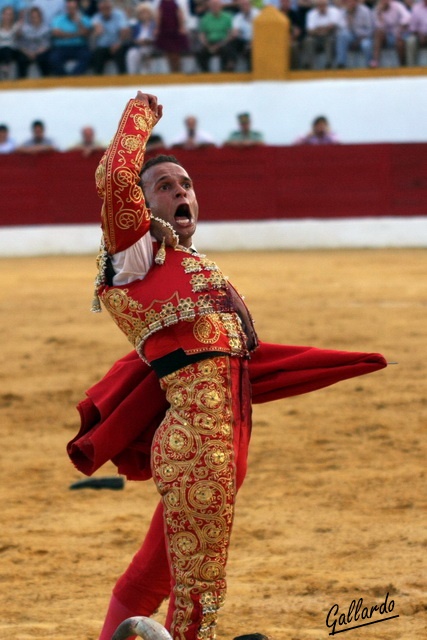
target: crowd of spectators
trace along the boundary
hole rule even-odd
[[[324,68],[344,68],[355,65],[349,62],[349,53],[357,52],[362,59],[362,63],[355,66],[374,68],[381,66],[381,56],[385,48],[395,53],[395,66],[415,66],[420,63],[419,57],[420,49],[427,47],[427,0],[348,0],[336,0],[332,2],[325,0],[310,0],[310,6],[304,1],[302,6],[298,0],[296,6],[289,0],[277,0],[281,9],[288,17],[292,26],[291,31],[292,42],[291,63],[294,68],[311,69],[316,67],[316,58],[322,53]]]
[[[55,141],[46,134],[45,123],[41,120],[34,120],[31,124],[30,130],[32,135],[19,145],[10,134],[8,125],[4,124],[0,124],[0,154],[19,153],[21,154],[32,155],[42,154],[48,152],[58,152],[59,148]],[[106,145],[96,139],[94,127],[86,126],[81,129],[79,140],[66,151],[78,151],[84,158],[90,155],[94,152],[101,152],[106,149]]]
[[[198,125],[198,120],[195,115],[190,115],[185,118],[183,123],[184,127],[182,132],[168,145],[158,132],[152,134],[147,143],[147,151],[170,148],[191,150],[219,146],[210,134],[200,129]],[[35,154],[60,150],[53,139],[47,136],[44,121],[36,120],[31,123],[31,134],[29,138],[19,145],[10,135],[9,127],[5,124],[0,124],[0,154],[13,153]],[[264,144],[264,139],[262,133],[252,130],[250,113],[242,113],[237,116],[238,129],[232,132],[222,144],[242,147],[255,146]],[[67,149],[67,151],[79,151],[85,158],[95,152],[104,151],[107,145],[97,139],[95,129],[91,126],[84,126],[80,131],[80,138],[76,143]]]
[[[221,70],[234,71],[239,57],[246,61],[246,67],[250,68],[250,48],[252,37],[252,21],[259,10],[253,9],[250,0],[241,0],[225,5],[221,0],[80,0],[0,0],[0,79],[27,78],[30,65],[36,66],[38,75],[58,77],[90,74],[101,75],[105,73],[107,63],[112,62],[115,74],[137,74],[151,72],[156,59],[163,56],[167,63],[167,70],[173,73],[182,71],[183,59],[191,57],[195,63],[194,71],[210,71],[210,57],[219,56]]]
[[[59,150],[53,140],[46,135],[44,122],[40,120],[35,120],[31,125],[31,136],[19,145],[17,143],[10,134],[9,127],[5,124],[0,124],[0,154],[15,153],[13,152],[31,155],[55,151]]]
[[[100,75],[106,73],[107,62],[119,74],[137,74],[151,72],[160,58],[167,60],[166,70],[172,73],[182,71],[184,60],[193,60],[193,71],[213,71],[212,57],[217,59],[217,71],[250,70],[254,20],[265,5],[271,4],[288,17],[290,25],[291,67],[295,69],[318,68],[320,58],[324,68],[343,68],[353,65],[348,53],[359,51],[364,66],[374,68],[381,65],[381,55],[385,47],[395,51],[397,64],[412,66],[419,64],[419,51],[427,46],[427,0],[238,0],[81,0],[0,0],[0,78],[27,78],[31,64],[36,67],[40,76],[55,76],[91,74]]]
[[[147,143],[147,151],[155,151],[169,148],[173,150],[180,149],[193,150],[219,146],[244,148],[261,146],[266,143],[262,132],[255,130],[252,126],[251,115],[247,112],[236,115],[237,129],[231,132],[225,140],[218,144],[210,133],[200,129],[197,117],[193,115],[189,115],[184,119],[182,132],[178,135],[167,145],[160,132],[152,133]],[[0,124],[0,154],[18,153],[29,154],[36,154],[59,151],[59,147],[46,133],[44,121],[36,120],[31,123],[31,134],[29,138],[19,145],[10,135],[9,127],[5,124]],[[324,116],[317,116],[313,121],[309,133],[296,139],[292,144],[299,145],[326,145],[339,143],[337,136],[331,130],[328,119]],[[84,126],[80,131],[80,137],[78,141],[66,150],[79,153],[84,157],[89,157],[92,153],[104,151],[107,145],[97,139],[95,129],[91,126]]]

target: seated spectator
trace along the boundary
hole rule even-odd
[[[427,47],[427,0],[420,0],[413,5],[409,26],[409,30],[410,34],[406,41],[406,62],[408,66],[416,66],[418,62],[418,57],[419,49],[422,48]]]
[[[183,134],[172,142],[172,148],[178,148],[191,150],[209,146],[215,146],[213,138],[207,133],[198,129],[198,123],[195,116],[189,116],[184,119],[185,130]]]
[[[229,12],[223,10],[221,0],[209,0],[209,11],[204,14],[199,23],[199,34],[200,48],[196,55],[198,63],[202,72],[209,72],[209,60],[215,56],[219,56],[221,71],[233,71],[234,68],[233,53],[230,43],[232,36],[232,18]]]
[[[34,6],[36,6],[41,10],[45,23],[50,27],[52,26],[52,22],[55,17],[59,15],[64,13],[66,9],[66,0],[26,0],[26,9],[27,11]]]
[[[84,158],[90,155],[95,152],[101,152],[105,150],[107,145],[105,145],[98,141],[95,136],[95,129],[91,126],[86,126],[81,129],[81,137],[80,141],[70,148],[69,151],[80,151]]]
[[[312,69],[314,66],[315,53],[325,52],[325,68],[331,68],[335,43],[335,35],[341,18],[340,11],[336,6],[329,5],[327,0],[315,0],[315,8],[311,9],[307,14],[306,23],[306,35],[303,42],[304,62],[304,67]]]
[[[297,139],[294,144],[299,145],[323,145],[338,144],[339,140],[335,134],[331,132],[328,120],[325,116],[317,116],[312,123],[312,130],[306,135]]]
[[[16,19],[14,9],[10,6],[5,6],[2,10],[0,16],[0,79],[11,79],[14,75],[14,70],[13,63],[18,62],[19,56],[19,51],[17,47],[17,35],[21,25],[21,21]]]
[[[253,21],[259,14],[259,9],[253,7],[250,0],[239,0],[239,5],[240,11],[233,17],[232,24],[232,37],[231,44],[234,60],[234,67],[239,56],[243,57],[249,70],[251,69],[251,57],[253,33]]]
[[[161,0],[157,5],[155,14],[156,26],[156,30],[155,43],[158,50],[166,55],[169,64],[169,68],[172,73],[180,72],[181,68],[181,56],[189,51],[189,39],[186,24],[186,18],[185,13],[178,0]]]
[[[242,113],[237,116],[239,126],[239,130],[232,132],[224,144],[225,146],[242,147],[246,147],[259,146],[264,144],[263,136],[260,132],[252,130],[251,125],[251,118],[249,113]]]
[[[52,46],[50,56],[51,75],[58,76],[72,75],[71,76],[83,75],[87,72],[90,61],[90,50],[88,44],[88,39],[91,28],[91,24],[90,19],[81,12],[77,0],[66,0],[65,11],[57,15],[52,22]]]
[[[339,68],[346,68],[349,49],[362,50],[367,67],[372,59],[374,22],[372,10],[358,0],[344,0],[342,6],[342,21],[338,29],[336,36],[336,66]]]
[[[6,154],[11,153],[16,149],[16,144],[14,140],[10,138],[9,134],[9,130],[8,126],[4,124],[0,124],[0,154]]]
[[[378,67],[381,50],[385,46],[396,49],[400,65],[405,65],[405,39],[408,34],[410,18],[410,12],[403,3],[396,0],[378,0],[374,10],[375,27],[374,34],[374,40],[373,57],[369,65],[372,69]]]
[[[300,49],[301,42],[305,31],[305,14],[301,13],[298,9],[293,8],[292,1],[290,0],[280,0],[279,9],[288,19],[290,24],[290,65],[291,69],[295,69],[299,67]]]
[[[133,74],[146,73],[150,71],[150,63],[153,50],[154,35],[155,29],[154,13],[150,2],[141,2],[136,8],[136,21],[132,26],[130,45],[126,54],[126,66],[128,74]]]
[[[33,155],[53,151],[57,151],[56,145],[54,144],[53,140],[45,136],[45,124],[40,120],[36,120],[31,124],[32,137],[16,148],[16,151],[21,153]]]
[[[130,39],[131,31],[129,21],[124,11],[115,7],[112,0],[98,0],[98,11],[92,19],[94,39],[93,58],[93,66],[95,74],[99,75],[104,73],[106,63],[111,60],[115,63],[119,74],[126,74],[126,52]]]
[[[18,33],[18,46],[20,53],[18,61],[18,74],[21,79],[27,77],[28,69],[31,64],[35,64],[42,76],[48,76],[50,72],[50,54],[51,32],[50,28],[43,19],[43,15],[38,6],[32,6],[27,13],[27,18],[23,23]]]

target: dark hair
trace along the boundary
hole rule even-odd
[[[323,123],[327,124],[328,122],[327,118],[324,116],[319,116],[315,118],[312,124],[314,126],[318,124],[323,122]]]
[[[44,128],[44,123],[40,120],[35,120],[34,122],[33,120],[31,127],[33,128],[37,126]]]
[[[8,132],[9,129],[8,129],[7,125],[3,124],[0,124],[0,131],[4,132]]]
[[[182,164],[178,161],[176,157],[172,155],[161,154],[149,159],[143,166],[140,175],[141,176],[149,169],[153,166],[164,163],[173,163],[177,165],[182,167]]]

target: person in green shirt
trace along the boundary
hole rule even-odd
[[[252,130],[251,125],[250,113],[242,113],[237,116],[239,126],[239,130],[232,132],[229,137],[225,142],[224,145],[229,146],[234,146],[243,147],[264,145],[264,141],[262,133]]]
[[[232,17],[230,13],[224,10],[221,0],[209,0],[208,6],[209,10],[200,20],[198,29],[199,33],[200,48],[196,55],[198,63],[202,72],[209,72],[209,60],[215,56],[219,56],[221,71],[234,71],[233,49],[230,45],[232,38]]]

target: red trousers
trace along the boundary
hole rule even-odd
[[[161,379],[169,405],[165,417],[154,436],[151,458],[153,477],[162,499],[156,510],[142,546],[114,588],[112,601],[104,628],[108,633],[126,617],[133,615],[151,616],[165,598],[170,597],[166,625],[174,640],[214,640],[218,608],[224,603],[226,587],[226,565],[233,518],[236,493],[245,478],[251,423],[251,402],[247,363],[241,359],[224,356],[199,361]]]

